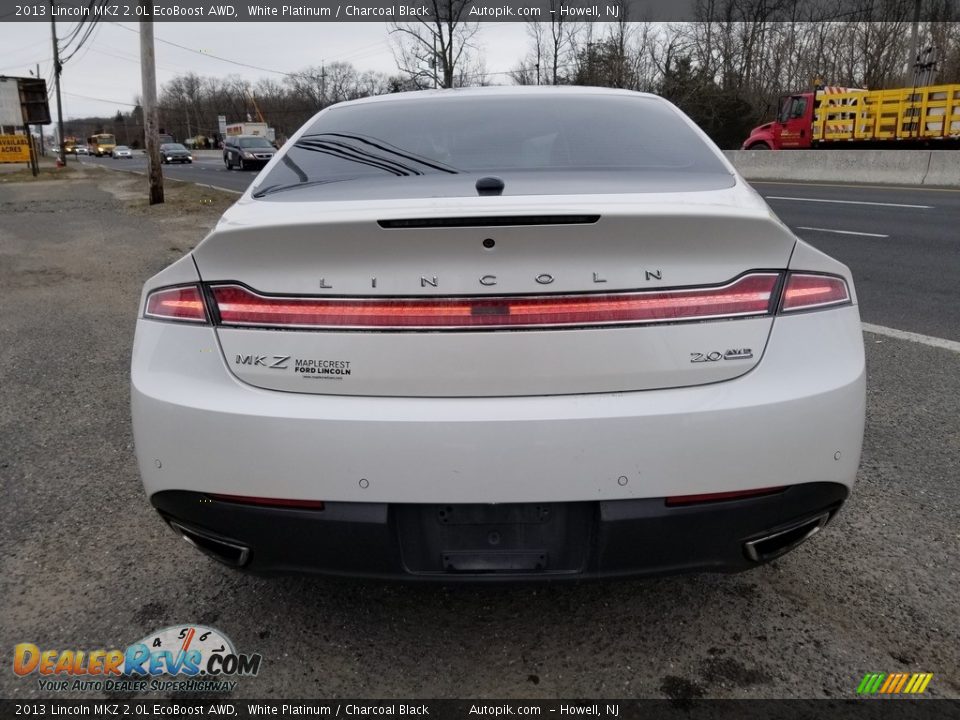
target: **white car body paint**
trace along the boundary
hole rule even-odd
[[[322,202],[257,200],[249,189],[194,251],[145,283],[132,360],[132,411],[138,461],[147,495],[175,491],[349,503],[450,504],[556,503],[645,499],[826,483],[852,488],[859,463],[865,415],[865,361],[853,280],[845,266],[796,238],[710,143],[735,182],[730,188],[693,192],[598,195],[470,197]],[[150,291],[189,283],[241,283],[264,295],[430,298],[544,293],[538,277],[550,275],[549,293],[620,292],[724,285],[746,272],[825,273],[845,279],[851,300],[841,307],[743,318],[631,326],[467,332],[341,331],[220,327],[145,319],[143,312]],[[597,224],[483,228],[383,229],[378,219],[600,214]],[[350,376],[320,383],[268,364],[281,357],[349,361]],[[750,348],[750,357],[700,364],[690,362],[695,354]],[[467,92],[512,95],[525,91],[509,88]],[[259,176],[264,178],[283,155],[283,148]],[[489,237],[497,241],[490,252],[480,244]]]

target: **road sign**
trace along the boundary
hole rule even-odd
[[[0,163],[25,163],[30,162],[30,148],[28,136],[16,135],[0,135]]]

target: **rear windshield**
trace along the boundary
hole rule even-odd
[[[625,192],[640,173],[649,181],[651,175],[728,175],[728,171],[711,150],[672,107],[652,98],[606,95],[452,96],[428,97],[335,107],[318,118],[286,153],[286,158],[257,183],[256,196],[294,185],[391,178],[400,183],[409,177],[432,174],[538,172],[561,173],[575,179],[578,171],[607,172],[622,179]]]

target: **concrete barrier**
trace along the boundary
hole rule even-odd
[[[924,180],[923,185],[947,187],[960,187],[960,151],[930,151],[931,159],[927,174]]]
[[[847,150],[821,149],[823,150],[747,151],[724,151],[727,157],[744,177],[751,180],[790,180],[812,182],[842,182],[951,187],[960,187],[960,150]]]

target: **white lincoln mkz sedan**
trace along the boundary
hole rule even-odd
[[[196,249],[145,283],[132,359],[132,412],[139,465],[148,499],[174,530],[215,559],[255,572],[306,572],[415,579],[553,579],[751,568],[791,550],[823,527],[846,500],[859,464],[865,410],[864,355],[856,297],[848,268],[795,237],[701,131],[673,105],[652,95],[589,88],[492,88],[399,94],[338,104],[319,113],[292,137]]]

